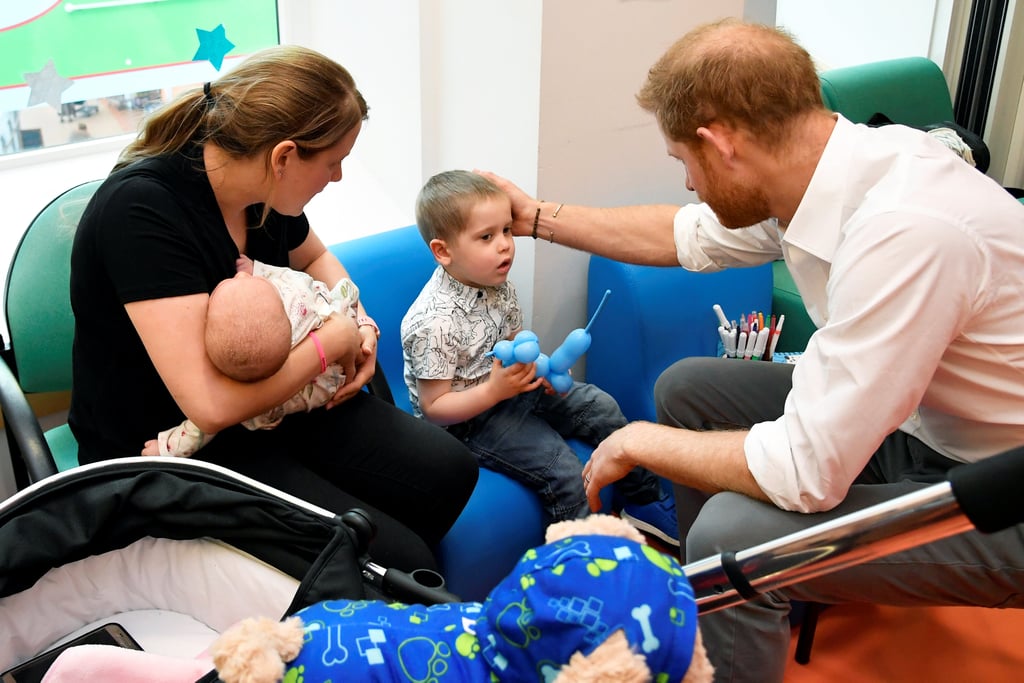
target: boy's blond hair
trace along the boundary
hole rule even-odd
[[[439,173],[431,177],[421,189],[416,202],[416,217],[418,229],[425,242],[429,245],[432,240],[437,239],[451,241],[463,231],[467,224],[469,212],[473,205],[479,201],[495,197],[505,197],[505,193],[495,183],[480,175],[469,171],[453,170]]]

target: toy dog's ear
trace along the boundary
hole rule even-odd
[[[281,622],[264,617],[244,619],[227,630],[211,645],[210,652],[219,676],[224,683],[272,683],[282,679],[285,669],[285,663],[296,658],[301,650],[303,642],[303,628],[301,620],[297,616]]]
[[[576,652],[559,672],[558,676],[554,679],[554,683],[645,683],[652,680],[651,673],[643,656],[632,651],[623,632],[618,630],[588,655]]]
[[[597,513],[582,519],[568,520],[551,524],[546,531],[545,542],[550,543],[573,535],[603,535],[621,537],[641,543],[646,543],[645,536],[626,521],[614,516]]]

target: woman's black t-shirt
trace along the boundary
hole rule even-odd
[[[211,292],[220,281],[234,276],[238,250],[225,225],[203,166],[201,148],[192,146],[187,152],[141,160],[111,174],[96,192],[81,218],[72,249],[70,296],[76,324],[73,352],[73,385],[68,422],[79,444],[80,463],[140,454],[146,440],[155,438],[158,432],[180,423],[184,417],[157,373],[123,306],[130,302]],[[273,265],[288,266],[288,253],[307,238],[309,227],[305,216],[289,217],[271,211],[263,226],[249,230],[246,249],[247,256]],[[258,222],[262,206],[253,206],[251,224]],[[170,330],[176,321],[165,321]]]

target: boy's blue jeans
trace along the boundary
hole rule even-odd
[[[610,395],[593,385],[576,382],[566,395],[548,394],[540,389],[508,399],[470,420],[447,428],[450,432],[462,440],[478,459],[480,465],[506,474],[537,492],[546,511],[555,522],[588,514],[582,476],[582,463],[566,442],[566,438],[575,438],[595,446],[614,431],[626,425],[627,421],[616,402]],[[641,468],[636,468],[616,484],[616,493],[626,501],[640,505],[654,502],[661,494],[660,482],[654,474]]]

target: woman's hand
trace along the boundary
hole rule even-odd
[[[351,398],[359,392],[365,385],[369,383],[375,374],[378,345],[378,340],[374,329],[367,326],[357,328],[361,335],[360,358],[356,363],[355,373],[351,375],[346,372],[346,380],[325,407],[329,409]]]
[[[362,336],[354,321],[346,315],[336,313],[332,313],[320,328],[315,331],[323,346],[326,363],[340,365],[348,385],[348,378],[355,377],[357,366],[363,361],[363,341]]]

